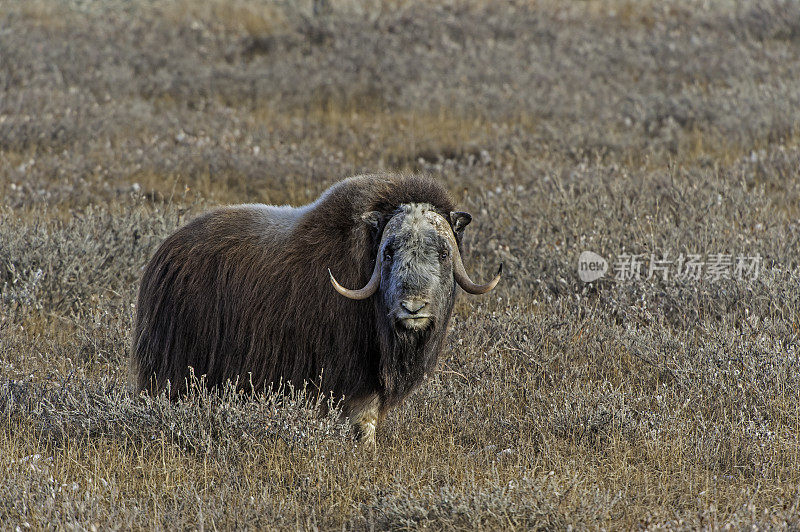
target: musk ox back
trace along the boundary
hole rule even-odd
[[[335,184],[313,203],[299,208],[250,204],[221,208],[199,216],[165,240],[144,270],[139,292],[132,350],[132,369],[139,389],[157,393],[167,389],[174,398],[185,392],[191,369],[212,388],[230,379],[259,389],[282,380],[298,386],[310,381],[322,391],[345,397],[344,409],[362,439],[373,446],[376,425],[388,409],[402,401],[436,365],[454,304],[457,284],[470,293],[481,294],[495,287],[500,275],[486,285],[477,285],[468,278],[461,260],[461,235],[471,216],[456,209],[447,192],[433,180],[412,176],[359,176]]]

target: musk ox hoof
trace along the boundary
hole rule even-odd
[[[376,441],[375,437],[377,424],[377,419],[372,422],[365,422],[353,423],[353,432],[354,430],[356,440],[361,448],[368,451],[376,452]]]
[[[356,437],[360,444],[366,448],[374,450],[376,447],[375,438],[376,430],[380,414],[380,401],[377,396],[369,396],[350,405],[351,412],[349,416],[352,427]]]
[[[374,428],[373,433],[369,436],[364,436],[359,438],[359,443],[364,450],[367,451],[376,452],[377,448],[375,439]]]

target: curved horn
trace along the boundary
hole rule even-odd
[[[449,237],[453,249],[454,275],[455,279],[461,288],[467,292],[474,295],[484,294],[495,288],[501,278],[502,268],[502,262],[500,265],[496,276],[488,283],[481,285],[476,284],[471,280],[466,272],[454,233],[449,224],[441,217],[444,222],[441,230],[446,232]]]
[[[375,265],[371,277],[368,282],[363,288],[356,290],[351,290],[344,287],[335,279],[330,269],[328,269],[332,285],[338,293],[350,299],[361,300],[368,298],[376,292],[380,284],[381,270],[381,262],[380,253],[376,256]]]
[[[500,280],[502,271],[502,263],[500,264],[496,276],[488,283],[481,285],[476,284],[471,280],[466,272],[457,245],[453,253],[454,263],[454,276],[459,286],[467,292],[474,295],[484,294],[492,290],[497,285]]]
[[[367,299],[377,291],[380,285],[382,262],[382,247],[387,237],[387,233],[384,227],[384,233],[379,243],[373,271],[369,280],[363,288],[355,290],[351,290],[344,287],[335,279],[330,269],[328,269],[332,285],[338,293],[350,299],[359,300]],[[370,219],[374,217],[377,213],[366,213],[367,218],[361,218],[372,226]],[[387,224],[391,223],[391,219]]]

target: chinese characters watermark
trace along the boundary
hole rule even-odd
[[[633,254],[623,253],[619,255],[610,264],[602,256],[590,251],[583,251],[578,260],[578,271],[580,279],[585,282],[590,282],[604,277],[608,271],[617,282],[649,280],[678,281],[701,281],[714,282],[726,279],[733,279],[741,281],[752,281],[758,278],[762,266],[762,257],[758,255],[753,256],[741,254],[712,253],[704,255],[689,253],[681,253],[673,257],[668,252],[662,255],[651,254]]]

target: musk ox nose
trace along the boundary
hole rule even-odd
[[[427,302],[422,300],[401,300],[401,306],[407,311],[412,314],[416,313],[427,305]]]

